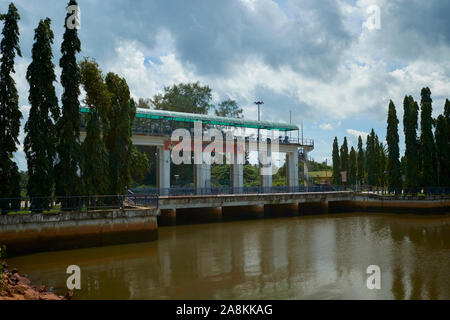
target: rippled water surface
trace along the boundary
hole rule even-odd
[[[82,273],[82,289],[75,294],[77,299],[374,299],[450,299],[450,215],[428,217],[415,215],[361,214],[345,214],[271,219],[159,228],[158,242],[135,244],[38,254],[10,259],[9,264],[28,274],[35,285],[44,284],[58,292],[64,291],[67,276],[65,272],[68,265],[80,265]],[[366,285],[367,275],[366,270],[369,265],[378,265],[381,269],[381,290],[369,290]]]

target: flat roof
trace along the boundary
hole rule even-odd
[[[177,112],[171,111],[148,109],[137,108],[136,118],[153,119],[160,120],[158,119],[180,122],[193,122],[200,121],[207,124],[226,126],[269,130],[290,131],[294,131],[299,130],[299,126],[284,123],[261,121],[244,119],[223,117],[208,115]],[[90,108],[83,107],[79,109],[83,113],[88,113]]]

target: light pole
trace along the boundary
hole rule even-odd
[[[257,101],[253,103],[256,104],[258,107],[258,123],[260,120],[260,106],[264,104],[265,103],[261,101]],[[259,123],[258,125],[258,142],[260,138],[260,134]]]

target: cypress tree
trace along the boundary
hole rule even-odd
[[[363,184],[364,178],[364,155],[363,144],[361,136],[359,136],[358,139],[358,145],[357,164],[357,182],[361,184]]]
[[[352,145],[351,150],[349,156],[349,164],[348,181],[350,185],[354,185],[356,184],[357,168],[357,158],[355,149],[354,149]]]
[[[340,162],[339,149],[338,140],[336,136],[333,143],[332,159],[333,163],[333,185],[340,185],[341,183],[341,177],[340,170],[341,166]]]
[[[431,92],[429,88],[423,88],[421,92],[421,125],[420,148],[422,164],[421,169],[422,186],[426,188],[436,186],[436,173],[435,166],[436,152],[432,128],[432,105]]]
[[[346,172],[347,176],[347,182],[343,183],[346,184],[348,184],[348,173],[349,165],[348,161],[349,157],[348,148],[347,138],[345,137],[344,136],[344,141],[341,147],[340,152],[340,163],[341,167],[340,171],[342,172]]]
[[[73,209],[76,205],[76,198],[72,201],[63,197],[81,195],[81,182],[79,174],[81,157],[80,148],[80,113],[79,109],[80,105],[79,101],[81,76],[79,67],[75,55],[81,51],[81,45],[76,28],[69,29],[66,24],[61,49],[62,56],[60,60],[60,66],[62,70],[61,79],[61,84],[63,88],[63,93],[61,101],[62,105],[62,114],[57,126],[58,134],[57,154],[58,154],[55,168],[56,176],[56,195],[62,197],[62,207],[65,209]],[[70,0],[68,6],[77,4],[76,0]],[[71,16],[68,12],[65,21]]]
[[[410,192],[414,194],[416,193],[419,186],[419,143],[417,138],[418,120],[418,111],[419,109],[417,104],[411,96],[404,98],[404,112],[403,121],[405,140],[405,169],[406,167],[405,176],[405,183]]]
[[[399,149],[399,142],[398,125],[399,121],[397,117],[394,103],[390,100],[387,122],[387,132],[386,136],[388,151],[387,171],[388,179],[387,179],[389,190],[390,192],[395,191],[397,194],[400,190],[402,185],[401,174],[401,167]]]
[[[444,110],[444,117],[446,122],[448,133],[448,143],[450,147],[450,102],[447,98],[445,103]],[[450,170],[449,168],[448,173],[447,180],[449,185],[447,186],[450,186]],[[448,163],[448,167],[450,168],[450,163]]]
[[[111,102],[109,93],[101,71],[97,63],[86,58],[81,64],[82,85],[86,93],[85,103],[90,111],[87,116],[86,137],[82,145],[82,164],[81,169],[84,193],[87,195],[105,195],[110,191],[109,170],[109,156],[103,138],[104,133],[109,131],[109,124],[107,116],[109,112]]]
[[[53,83],[56,79],[52,57],[53,32],[50,27],[51,21],[48,17],[47,19],[41,21],[36,29],[34,38],[35,42],[32,49],[32,61],[28,68],[26,77],[30,87],[29,100],[31,107],[28,120],[25,126],[25,132],[26,134],[24,146],[27,160],[29,181],[28,182],[28,193],[30,197],[48,197],[52,195],[54,183],[54,165],[56,150],[55,146],[57,138],[55,124],[59,117],[58,101],[55,92],[55,88]],[[31,204],[32,210],[37,212],[48,209],[49,203],[48,199],[34,199]]]
[[[12,159],[14,154],[17,150],[18,139],[20,128],[20,122],[22,115],[19,109],[19,97],[12,74],[15,73],[14,65],[16,55],[21,56],[19,44],[19,30],[18,23],[20,16],[15,6],[11,2],[7,14],[0,15],[0,20],[4,21],[4,25],[2,33],[2,39],[0,45],[0,51],[1,55],[0,62],[0,158],[0,198],[15,198],[20,197],[20,179],[17,165]],[[9,201],[0,201],[0,213],[4,213],[11,208]],[[17,208],[21,203],[15,200],[12,204],[13,208]]]
[[[379,142],[377,150],[377,156],[378,154],[377,163],[377,164],[378,186],[383,187],[383,189],[386,184],[386,167],[387,159],[386,154],[385,147],[382,142]]]
[[[435,134],[436,140],[437,159],[438,169],[438,180],[439,186],[444,187],[449,187],[449,179],[448,181],[450,166],[450,148],[448,140],[448,129],[446,119],[442,114],[437,118]]]
[[[366,143],[366,161],[367,177],[367,181],[370,186],[374,186],[377,185],[377,179],[376,160],[377,156],[376,155],[376,150],[375,139],[376,137],[374,129],[372,129],[370,134],[368,135]]]
[[[130,172],[132,153],[133,148],[131,138],[131,127],[136,111],[135,106],[131,99],[129,89],[126,80],[113,73],[108,73],[105,80],[111,99],[111,105],[108,114],[110,125],[105,135],[105,142],[109,155],[109,165],[110,193],[114,195],[124,194],[131,183],[131,172]]]

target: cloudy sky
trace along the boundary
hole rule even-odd
[[[257,118],[256,107],[252,104],[256,99],[264,101],[262,120],[289,122],[289,110],[293,115],[293,122],[300,125],[303,120],[305,137],[316,139],[316,149],[310,156],[319,161],[331,158],[332,139],[337,135],[340,143],[345,135],[354,146],[358,134],[366,135],[373,127],[384,140],[386,116],[389,99],[394,100],[401,118],[403,97],[407,94],[419,99],[421,87],[429,86],[433,95],[435,115],[442,112],[445,98],[450,96],[450,22],[448,16],[450,1],[446,0],[255,0],[107,0],[78,0],[81,11],[81,28],[79,32],[82,43],[80,59],[85,56],[95,58],[105,72],[113,71],[126,78],[134,98],[149,98],[173,83],[198,81],[213,88],[215,104],[227,98],[236,99],[243,109],[246,118]],[[24,121],[28,118],[28,85],[25,79],[26,69],[30,62],[34,31],[40,19],[50,17],[55,35],[54,62],[58,65],[64,24],[66,0],[14,0],[22,18],[20,22],[22,57],[17,60],[16,75]],[[371,28],[373,14],[366,11],[374,4],[380,8],[380,28]],[[19,151],[15,156],[22,170],[27,168],[23,153]],[[0,10],[5,12],[10,1],[0,0]],[[59,96],[62,89],[57,85]]]

